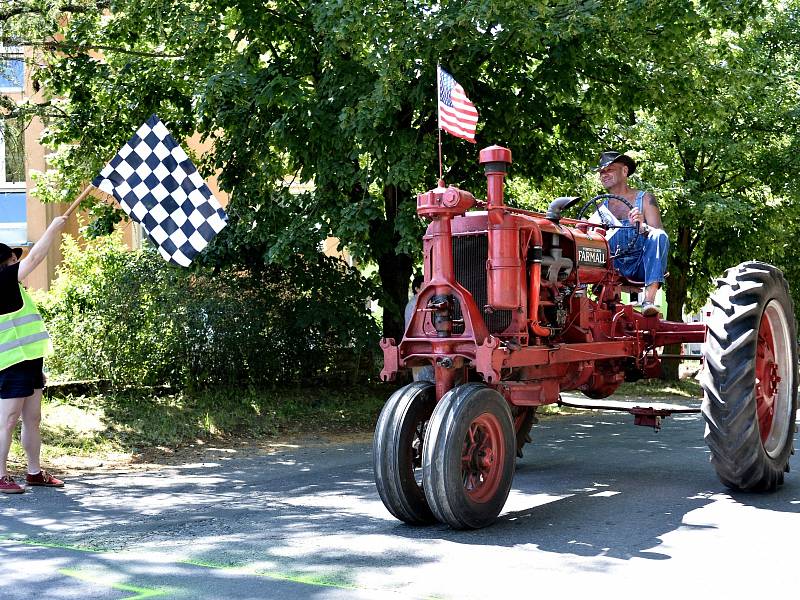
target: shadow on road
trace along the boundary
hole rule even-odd
[[[510,499],[496,524],[480,531],[454,531],[442,525],[411,527],[394,520],[384,508],[374,487],[368,445],[291,448],[273,455],[240,457],[225,451],[213,462],[182,466],[158,473],[106,474],[80,477],[61,491],[37,489],[18,498],[0,500],[0,535],[33,544],[52,544],[86,550],[86,560],[107,563],[113,553],[149,552],[197,569],[203,565],[220,573],[238,568],[274,579],[345,588],[364,585],[373,572],[376,590],[387,582],[377,574],[391,568],[393,581],[413,581],[415,569],[442,561],[451,553],[470,552],[489,557],[494,549],[519,548],[546,554],[662,561],[673,557],[664,547],[664,537],[678,531],[713,531],[717,526],[701,509],[720,500],[764,511],[800,512],[800,481],[791,476],[775,495],[729,494],[713,473],[702,438],[703,422],[697,414],[671,417],[660,433],[633,425],[630,416],[603,413],[543,420],[534,430],[534,440],[519,463]],[[88,550],[102,550],[105,554],[96,556]],[[0,561],[9,553],[1,547]],[[123,573],[127,562],[116,565]],[[315,596],[311,587],[305,597]]]

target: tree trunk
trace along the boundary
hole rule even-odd
[[[387,253],[378,257],[378,266],[384,297],[381,302],[383,309],[383,337],[392,338],[399,342],[403,335],[405,327],[403,311],[409,296],[409,290],[410,280],[413,268],[413,261],[408,255]]]
[[[383,336],[389,338],[393,338],[399,342],[404,332],[404,322],[403,311],[409,296],[409,287],[414,262],[411,256],[397,253],[396,249],[400,241],[400,236],[395,227],[399,203],[410,199],[403,196],[396,186],[386,186],[383,193],[385,206],[385,219],[371,221],[370,226],[370,240],[375,252],[383,294],[380,303],[383,309]]]
[[[683,309],[687,297],[691,231],[690,227],[680,226],[677,233],[677,238],[674,243],[669,268],[670,273],[665,289],[667,301],[667,320],[679,322],[683,321]],[[673,381],[679,379],[679,370],[680,362],[676,360],[665,360],[662,365],[663,379]],[[665,346],[665,354],[681,354],[681,344]]]

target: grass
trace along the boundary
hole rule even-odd
[[[42,456],[45,464],[52,465],[68,457],[106,463],[129,460],[152,451],[170,452],[184,447],[231,443],[243,440],[266,440],[295,435],[311,434],[316,435],[364,433],[371,432],[384,402],[396,387],[385,384],[364,384],[347,388],[316,387],[267,390],[247,390],[213,391],[195,393],[135,390],[86,396],[62,395],[46,398],[43,404],[42,436],[43,440]],[[644,381],[623,384],[614,396],[661,397],[668,396],[699,397],[703,394],[695,379],[684,379],[677,382]],[[19,439],[19,428],[10,453],[11,469],[24,467],[24,455]],[[571,411],[555,405],[540,407],[540,414],[555,415]]]
[[[137,455],[152,449],[172,450],[191,445],[246,439],[266,439],[299,434],[338,434],[371,431],[385,401],[395,388],[389,385],[366,384],[355,388],[294,388],[266,391],[254,390],[211,391],[192,394],[133,390],[89,396],[64,395],[47,398],[43,401],[42,438],[42,459],[48,465],[65,456],[104,460]],[[10,455],[11,468],[25,465],[18,428]]]
[[[699,384],[694,378],[688,378],[669,382],[658,380],[643,380],[633,383],[623,383],[617,391],[615,396],[681,396],[687,398],[700,398],[703,393]]]

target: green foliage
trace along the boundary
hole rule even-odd
[[[658,192],[672,239],[671,306],[702,304],[712,276],[738,258],[736,248],[745,245],[764,260],[793,261],[771,235],[788,232],[775,224],[776,215],[798,198],[797,74],[798,0],[725,2],[718,0],[539,2],[500,0],[488,2],[393,0],[278,0],[267,5],[243,0],[73,0],[15,0],[22,12],[0,12],[7,31],[26,40],[59,40],[36,48],[36,77],[51,99],[39,109],[48,118],[47,145],[55,150],[39,196],[53,201],[76,193],[151,112],[157,112],[179,139],[198,131],[213,145],[199,165],[206,175],[218,171],[220,184],[230,195],[231,224],[202,258],[209,266],[258,268],[266,262],[288,266],[296,255],[311,256],[319,241],[333,234],[358,260],[377,262],[386,333],[396,336],[411,270],[419,255],[421,224],[414,213],[414,194],[435,185],[436,171],[435,63],[439,62],[453,74],[479,108],[478,147],[495,143],[512,147],[515,159],[510,201],[542,209],[553,196],[595,193],[591,178],[585,176],[603,146],[632,149],[643,159],[642,185]],[[445,180],[480,193],[485,184],[475,164],[476,147],[444,135]],[[290,181],[306,184],[302,194],[289,193]]]
[[[205,174],[218,170],[220,184],[230,195],[231,222],[207,260],[245,262],[261,259],[276,263],[313,250],[321,238],[337,236],[357,260],[378,262],[386,331],[396,337],[414,258],[419,255],[421,225],[414,213],[414,194],[435,184],[436,138],[435,66],[440,62],[453,73],[481,112],[478,144],[510,144],[518,158],[513,173],[537,182],[596,150],[598,120],[630,111],[639,80],[627,66],[636,56],[669,56],[686,32],[704,28],[688,2],[646,3],[631,11],[627,2],[535,3],[507,0],[488,3],[348,0],[344,2],[280,1],[266,5],[239,0],[113,2],[109,11],[74,11],[61,23],[38,16],[38,39],[64,38],[43,54],[38,78],[51,96],[61,99],[67,119],[52,120],[45,142],[57,151],[50,162],[60,178],[59,186],[76,192],[145,118],[156,111],[179,138],[197,130],[214,144],[202,164]],[[443,141],[446,181],[479,189],[485,185],[475,163],[475,147],[446,135]],[[288,180],[312,183],[305,194],[288,194]],[[642,26],[649,19],[670,24],[656,35]],[[69,9],[51,0],[51,10]]]
[[[49,388],[43,403],[42,454],[47,464],[81,463],[80,457],[92,457],[88,466],[96,466],[98,459],[109,466],[131,459],[157,459],[160,452],[170,455],[170,450],[190,446],[199,451],[207,442],[236,440],[240,450],[242,440],[312,433],[316,435],[371,432],[386,397],[394,391],[390,385],[361,383],[358,387],[283,387],[269,390],[239,389],[234,395],[228,390],[207,390],[192,392],[177,392],[158,389],[133,389],[98,395],[81,395],[61,392],[57,386]],[[25,468],[25,457],[17,429],[9,458],[12,470]]]
[[[372,353],[377,343],[377,329],[366,308],[371,289],[357,274],[337,260],[321,256],[310,264],[296,259],[285,269],[276,265],[259,272],[235,270],[189,272],[169,266],[152,250],[127,251],[117,236],[92,239],[83,248],[69,238],[63,246],[64,262],[50,291],[40,299],[40,306],[54,340],[55,352],[46,364],[57,379],[110,379],[117,387],[167,384],[189,388],[265,386],[296,381],[351,379],[371,369]]]
[[[62,246],[64,260],[49,293],[38,301],[54,343],[55,354],[48,359],[48,368],[59,378],[89,379],[98,378],[111,380],[120,385],[132,384],[153,385],[167,381],[179,381],[181,365],[176,356],[175,341],[181,332],[176,308],[181,298],[182,283],[179,270],[164,267],[152,253],[143,251],[125,252],[119,236],[98,238],[83,248],[69,237]]]
[[[628,382],[622,384],[615,393],[615,396],[628,397],[650,397],[681,396],[698,400],[702,398],[703,393],[698,381],[693,378],[684,378],[668,382],[656,379],[646,379],[634,383]]]
[[[798,191],[796,174],[800,168],[800,120],[796,41],[800,32],[798,3],[746,3],[727,14],[723,4],[715,2],[663,2],[631,15],[625,26],[639,29],[659,42],[641,47],[626,45],[629,92],[624,92],[617,82],[608,82],[618,92],[616,109],[594,115],[599,148],[610,147],[633,154],[641,166],[630,185],[654,192],[661,206],[663,221],[672,241],[667,286],[670,319],[682,319],[682,310],[695,311],[706,302],[715,276],[745,260],[763,260],[783,267],[794,289],[800,288],[793,248],[796,234]],[[563,172],[547,176],[539,187],[539,197],[580,194],[588,198],[600,189],[595,176],[581,177],[598,154],[561,161]],[[631,103],[619,104],[624,94],[630,93]],[[619,25],[613,20],[608,24],[610,33]]]

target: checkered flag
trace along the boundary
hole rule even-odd
[[[113,196],[131,219],[142,224],[148,235],[166,260],[187,267],[197,254],[203,250],[215,235],[225,227],[228,217],[189,158],[156,115],[152,115],[92,182],[93,186]]]

